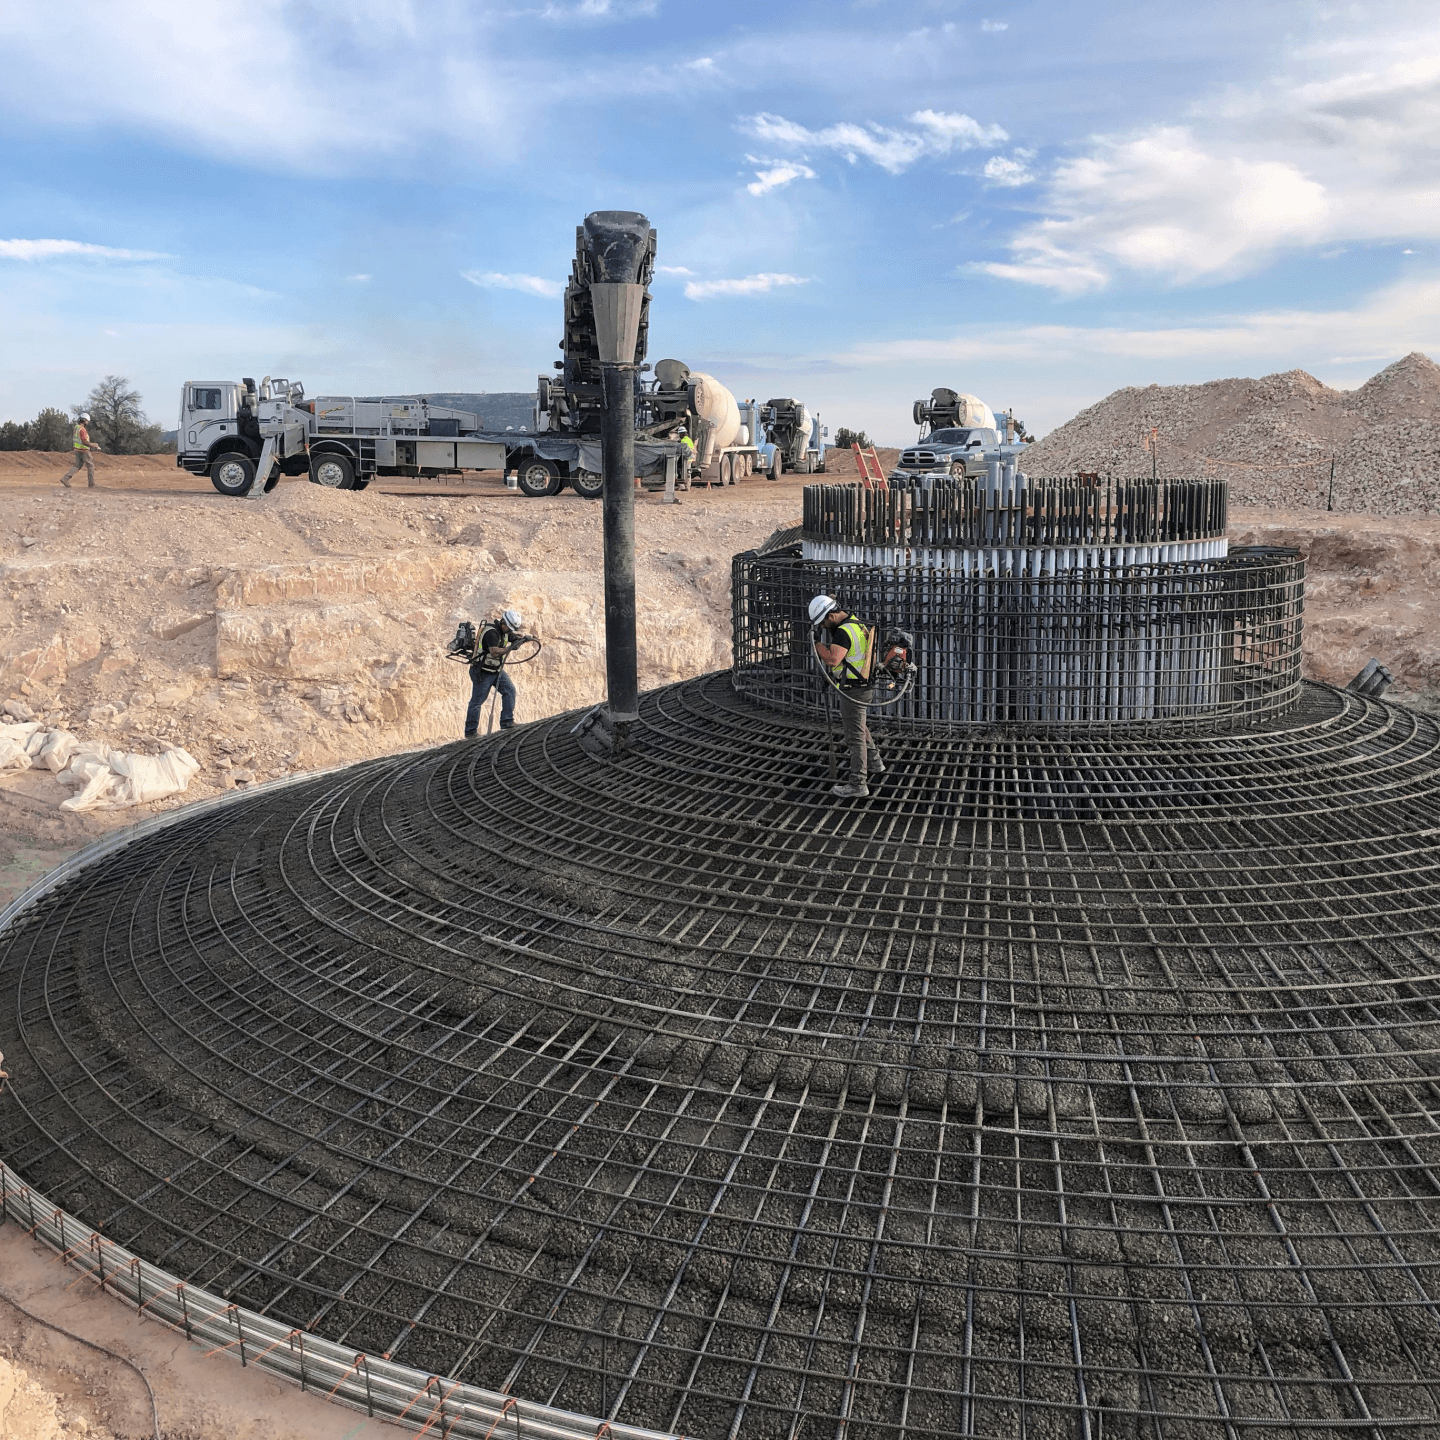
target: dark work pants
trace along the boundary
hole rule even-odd
[[[472,682],[472,693],[466,715],[464,734],[467,739],[478,735],[481,710],[493,687],[498,690],[501,700],[500,729],[513,728],[517,692],[513,682],[504,671],[489,671],[477,666],[471,666],[470,671]]]

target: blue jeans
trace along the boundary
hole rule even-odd
[[[481,709],[493,688],[497,689],[501,698],[500,729],[513,728],[516,697],[516,689],[513,682],[504,671],[489,671],[473,665],[470,670],[472,682],[472,693],[466,715],[464,734],[467,739],[478,735]]]

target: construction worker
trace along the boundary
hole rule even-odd
[[[680,449],[679,459],[680,465],[680,488],[689,490],[692,474],[698,473],[696,468],[697,454],[696,447],[685,427],[681,426],[676,433]]]
[[[867,777],[884,774],[885,765],[868,731],[867,712],[876,695],[870,678],[876,650],[875,631],[837,604],[835,598],[823,594],[812,598],[807,611],[815,632],[814,650],[840,691],[840,711],[844,741],[849,757],[848,779],[831,787],[836,796],[860,798],[868,795]]]
[[[88,479],[88,488],[95,488],[96,484],[92,455],[92,451],[98,451],[100,447],[92,444],[88,435],[87,425],[91,418],[89,413],[81,413],[74,425],[72,434],[73,466],[61,479],[61,484],[67,488],[71,488],[71,480],[84,466]]]
[[[497,619],[487,622],[482,629],[476,647],[476,657],[468,667],[473,689],[466,715],[464,734],[466,738],[474,738],[478,733],[481,710],[492,689],[498,690],[501,701],[500,729],[513,728],[517,693],[514,683],[504,671],[505,660],[516,646],[528,638],[522,634],[522,618],[514,608],[507,608]]]

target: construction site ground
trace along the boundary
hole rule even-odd
[[[270,495],[235,501],[175,468],[173,456],[98,458],[98,489],[59,487],[66,455],[0,454],[0,701],[114,749],[152,753],[182,745],[202,766],[185,793],[157,805],[81,815],[58,808],[68,792],[45,771],[0,772],[0,906],[85,843],[163,810],[276,777],[456,738],[469,690],[465,670],[442,655],[457,622],[515,605],[544,646],[539,659],[515,672],[522,722],[600,701],[604,686],[599,505],[569,494],[537,501],[506,490],[500,475],[377,483],[358,495],[287,480]],[[1233,510],[1231,543],[1298,544],[1307,555],[1306,674],[1342,684],[1375,655],[1397,675],[1395,696],[1432,709],[1440,690],[1440,530],[1433,514],[1376,516],[1308,508]],[[86,1289],[14,1225],[0,1228],[0,1295],[140,1362],[155,1385],[165,1440],[199,1435],[361,1437],[389,1428],[301,1396],[220,1359],[190,1353],[182,1339]],[[684,493],[675,507],[641,491],[636,516],[641,686],[646,688],[729,665],[730,557],[798,519],[803,475]],[[0,1299],[0,1433],[39,1437],[149,1434],[149,1404],[134,1373],[28,1319]],[[834,454],[827,479],[854,478],[853,457]]]

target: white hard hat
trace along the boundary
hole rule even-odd
[[[688,432],[684,426],[680,426],[675,433],[680,437],[686,437]]]
[[[509,608],[502,612],[501,618],[506,627],[513,632],[517,633],[521,630],[523,623],[521,615],[514,608]]]
[[[840,608],[833,597],[823,594],[815,597],[809,602],[808,612],[811,623],[816,625],[832,612]]]
[[[91,418],[90,414],[88,412],[80,414],[79,418],[80,422],[89,422]]]

